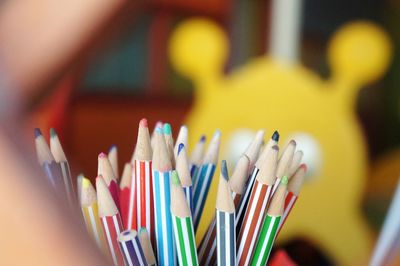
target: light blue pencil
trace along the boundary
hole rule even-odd
[[[221,133],[217,130],[214,135],[210,143],[201,166],[196,177],[193,189],[194,193],[193,199],[194,207],[194,227],[196,232],[202,214],[207,196],[210,186],[215,170],[218,158],[220,143]]]
[[[173,235],[173,228],[170,209],[170,180],[172,168],[171,162],[168,153],[163,133],[161,128],[157,128],[155,134],[153,158],[153,189],[155,218],[155,233],[157,246],[156,250],[159,265],[176,265],[176,252]]]

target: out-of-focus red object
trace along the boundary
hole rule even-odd
[[[281,249],[274,253],[274,255],[270,261],[269,261],[268,265],[273,266],[295,266],[297,265],[288,255],[285,250]]]

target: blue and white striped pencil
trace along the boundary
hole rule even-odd
[[[194,227],[196,232],[202,214],[207,196],[216,167],[219,152],[221,133],[217,130],[214,135],[210,143],[207,151],[194,183],[193,191],[194,191],[193,201],[194,205]]]
[[[221,164],[221,172],[218,189],[216,203],[216,227],[217,235],[216,233],[217,243],[217,265],[222,266],[236,266],[236,241],[235,218],[235,207],[234,202],[232,196],[232,192],[229,185],[228,180],[228,174],[226,162],[224,159]]]
[[[206,140],[206,136],[204,135],[202,135],[194,148],[191,154],[189,167],[191,176],[192,178],[192,180],[193,184],[197,175],[198,170],[203,159],[204,153],[205,144]]]
[[[120,248],[124,256],[125,264],[125,265],[132,266],[147,266],[147,262],[137,233],[135,230],[128,230],[121,232],[118,237],[118,241],[120,246]]]
[[[155,235],[157,248],[156,249],[158,262],[162,265],[176,265],[176,253],[173,236],[173,230],[170,209],[170,179],[172,167],[165,140],[162,129],[157,127],[155,135],[153,158],[153,189],[155,218]]]
[[[182,143],[180,143],[178,149],[178,155],[176,161],[176,169],[180,178],[183,190],[184,190],[187,201],[193,217],[193,204],[192,185],[192,181],[189,170],[188,160],[185,145]]]

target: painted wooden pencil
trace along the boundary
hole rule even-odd
[[[232,195],[236,211],[238,210],[240,199],[242,194],[244,190],[245,184],[248,177],[249,161],[248,157],[246,155],[242,155],[238,161],[235,167],[233,174],[229,180],[229,184],[232,190]],[[209,226],[205,235],[202,240],[198,250],[198,253],[200,265],[215,265],[217,257],[216,250],[216,221],[214,217]],[[237,222],[237,218],[235,214],[235,227]]]
[[[118,163],[118,150],[116,145],[115,144],[111,146],[108,153],[108,158],[112,167],[115,177],[117,181],[120,179]]]
[[[68,200],[64,181],[59,163],[56,162],[51,152],[49,147],[40,130],[37,127],[34,131],[35,135],[35,143],[38,161],[44,170],[46,176],[48,180],[56,192],[59,197],[63,200]]]
[[[176,253],[173,236],[171,212],[168,210],[171,203],[171,194],[170,179],[172,167],[163,132],[161,128],[157,128],[155,134],[154,150],[153,157],[153,181],[155,220],[155,228],[156,250],[158,262],[163,265],[176,265]]]
[[[101,221],[103,230],[111,256],[114,265],[124,265],[124,259],[118,244],[117,238],[123,229],[121,220],[119,212],[106,183],[102,176],[98,176],[96,179],[96,185],[98,205],[99,216]]]
[[[138,134],[134,158],[134,174],[136,181],[135,189],[131,191],[131,200],[135,194],[136,200],[136,208],[137,228],[146,227],[149,233],[153,243],[155,243],[154,232],[154,214],[153,191],[152,159],[152,151],[150,141],[150,137],[148,127],[147,119],[142,119],[139,123]],[[130,200],[128,223],[128,229],[132,228],[134,216],[133,213],[134,206],[133,205],[135,201]]]
[[[296,147],[296,142],[292,139],[287,145],[284,150],[278,162],[276,173],[276,179],[274,187],[271,196],[275,193],[275,191],[279,185],[280,184],[280,180],[283,176],[287,176],[289,179],[289,167],[291,166],[293,159]]]
[[[283,213],[286,191],[288,180],[287,176],[283,176],[277,189],[272,199],[265,218],[262,226],[253,257],[251,263],[252,266],[263,266],[267,264],[270,253],[272,249],[273,244],[277,234],[280,221]]]
[[[232,192],[230,188],[228,177],[228,172],[225,159],[221,164],[221,174],[217,193],[216,204],[216,219],[217,227],[216,225],[217,237],[217,265],[224,266],[236,266],[236,241],[235,218],[235,209],[234,202],[232,196]]]
[[[108,251],[105,245],[104,234],[101,225],[98,213],[98,208],[96,192],[94,188],[89,179],[82,176],[80,198],[80,204],[85,223],[87,230],[89,234],[96,243],[99,248],[108,253]]]
[[[51,152],[54,157],[55,161],[60,165],[62,175],[64,183],[65,189],[69,204],[70,204],[71,208],[74,208],[76,203],[75,198],[75,193],[73,189],[72,179],[69,164],[57,134],[54,128],[50,128],[50,148]]]
[[[143,252],[146,259],[147,263],[148,266],[155,266],[156,264],[156,259],[154,253],[149,236],[149,235],[145,227],[141,227],[139,231],[139,239],[142,246]],[[162,265],[162,263],[159,264]]]
[[[190,172],[192,179],[192,183],[194,183],[199,168],[203,159],[204,153],[204,149],[206,140],[206,136],[204,135],[202,135],[194,148],[190,158],[190,165],[189,163]]]
[[[238,239],[239,246],[237,254],[237,259],[238,265],[244,266],[249,264],[251,260],[250,260],[254,250],[256,240],[258,236],[262,222],[274,184],[277,165],[278,150],[279,150],[278,146],[273,146],[272,148],[267,150],[267,154],[261,166],[256,178],[253,189],[251,193],[250,198]]]
[[[122,175],[119,186],[120,186],[120,193],[119,197],[120,203],[120,211],[122,220],[124,227],[124,228],[128,228],[129,207],[130,203],[130,194],[132,187],[131,185],[135,185],[134,179],[132,175],[133,175],[133,171],[132,166],[130,163],[125,163]],[[132,225],[132,229],[136,230],[138,226],[134,225]],[[136,223],[136,219],[133,219],[135,223]],[[137,204],[133,204],[134,207]],[[132,199],[135,200],[135,198]]]
[[[180,128],[178,135],[176,139],[174,150],[174,154],[175,158],[176,159],[178,155],[179,145],[180,144],[182,143],[187,149],[188,145],[188,129],[186,125],[182,125]]]
[[[300,150],[298,150],[294,153],[292,161],[288,169],[288,173],[287,175],[289,179],[290,180],[298,169],[299,165],[300,166],[303,156],[303,152]]]
[[[99,176],[101,175],[104,179],[116,205],[118,209],[120,211],[120,207],[119,202],[120,204],[119,195],[119,187],[116,179],[110,162],[107,155],[104,153],[100,153],[98,157],[98,171],[97,175]]]
[[[118,239],[119,245],[124,257],[125,265],[130,266],[147,266],[147,262],[136,230],[127,230],[122,232],[118,235]]]
[[[253,169],[256,162],[260,153],[260,149],[263,143],[265,132],[264,130],[258,130],[254,138],[251,142],[247,148],[244,153],[249,159],[250,161],[250,165],[249,170],[251,170]]]
[[[253,167],[248,169],[250,169],[250,174],[245,186],[236,214],[236,222],[237,220],[236,227],[237,234],[238,236],[243,223],[243,221],[248,204],[252,190],[253,190],[255,180],[263,163],[265,163],[267,155],[272,147],[278,144],[279,138],[279,134],[276,130],[272,135],[270,139],[263,149],[259,157]]]
[[[181,186],[180,182],[179,177],[176,171],[172,171],[171,178],[171,212],[172,216],[174,233],[175,237],[175,241],[178,257],[179,265],[191,266],[195,265],[199,265],[197,256],[194,229],[192,221],[191,214],[189,207],[185,199],[185,195]]]
[[[168,154],[170,158],[172,166],[175,167],[175,163],[174,146],[174,141],[172,135],[172,129],[170,124],[168,123],[164,123],[163,127],[163,131],[166,145],[167,146]]]
[[[194,225],[196,231],[203,211],[206,199],[215,170],[217,163],[219,151],[221,134],[217,129],[209,145],[209,146],[197,175],[193,188],[194,218]]]
[[[284,210],[279,226],[278,235],[286,220],[294,206],[297,200],[300,190],[302,186],[307,169],[307,165],[303,164],[299,166],[297,170],[289,181],[288,186],[288,191],[285,198]]]
[[[183,143],[180,143],[178,148],[178,155],[176,161],[176,169],[180,178],[183,189],[185,193],[186,199],[190,208],[193,217],[193,200],[192,185],[192,181],[189,168],[188,159],[185,146]]]

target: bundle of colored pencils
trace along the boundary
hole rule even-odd
[[[188,130],[186,126],[181,127],[175,143],[170,125],[158,123],[150,136],[147,120],[142,118],[139,125],[137,142],[130,162],[125,164],[121,177],[118,171],[118,155],[116,146],[112,146],[108,154],[100,153],[98,157],[98,171],[94,186],[83,174],[77,177],[77,194],[87,231],[98,246],[115,265],[228,265],[266,265],[274,242],[296,201],[306,172],[306,166],[301,163],[303,153],[296,150],[296,142],[291,140],[279,158],[279,134],[275,131],[268,143],[263,145],[264,131],[259,131],[237,162],[232,175],[228,174],[227,162],[222,160],[214,218],[200,244],[196,248],[195,233],[204,209],[205,203],[218,161],[221,134],[217,130],[204,153],[206,137],[202,136],[194,148],[189,159],[188,152]],[[73,207],[77,206],[68,162],[55,130],[51,130],[50,149],[39,129],[35,129],[35,142],[39,162],[55,191]]]

